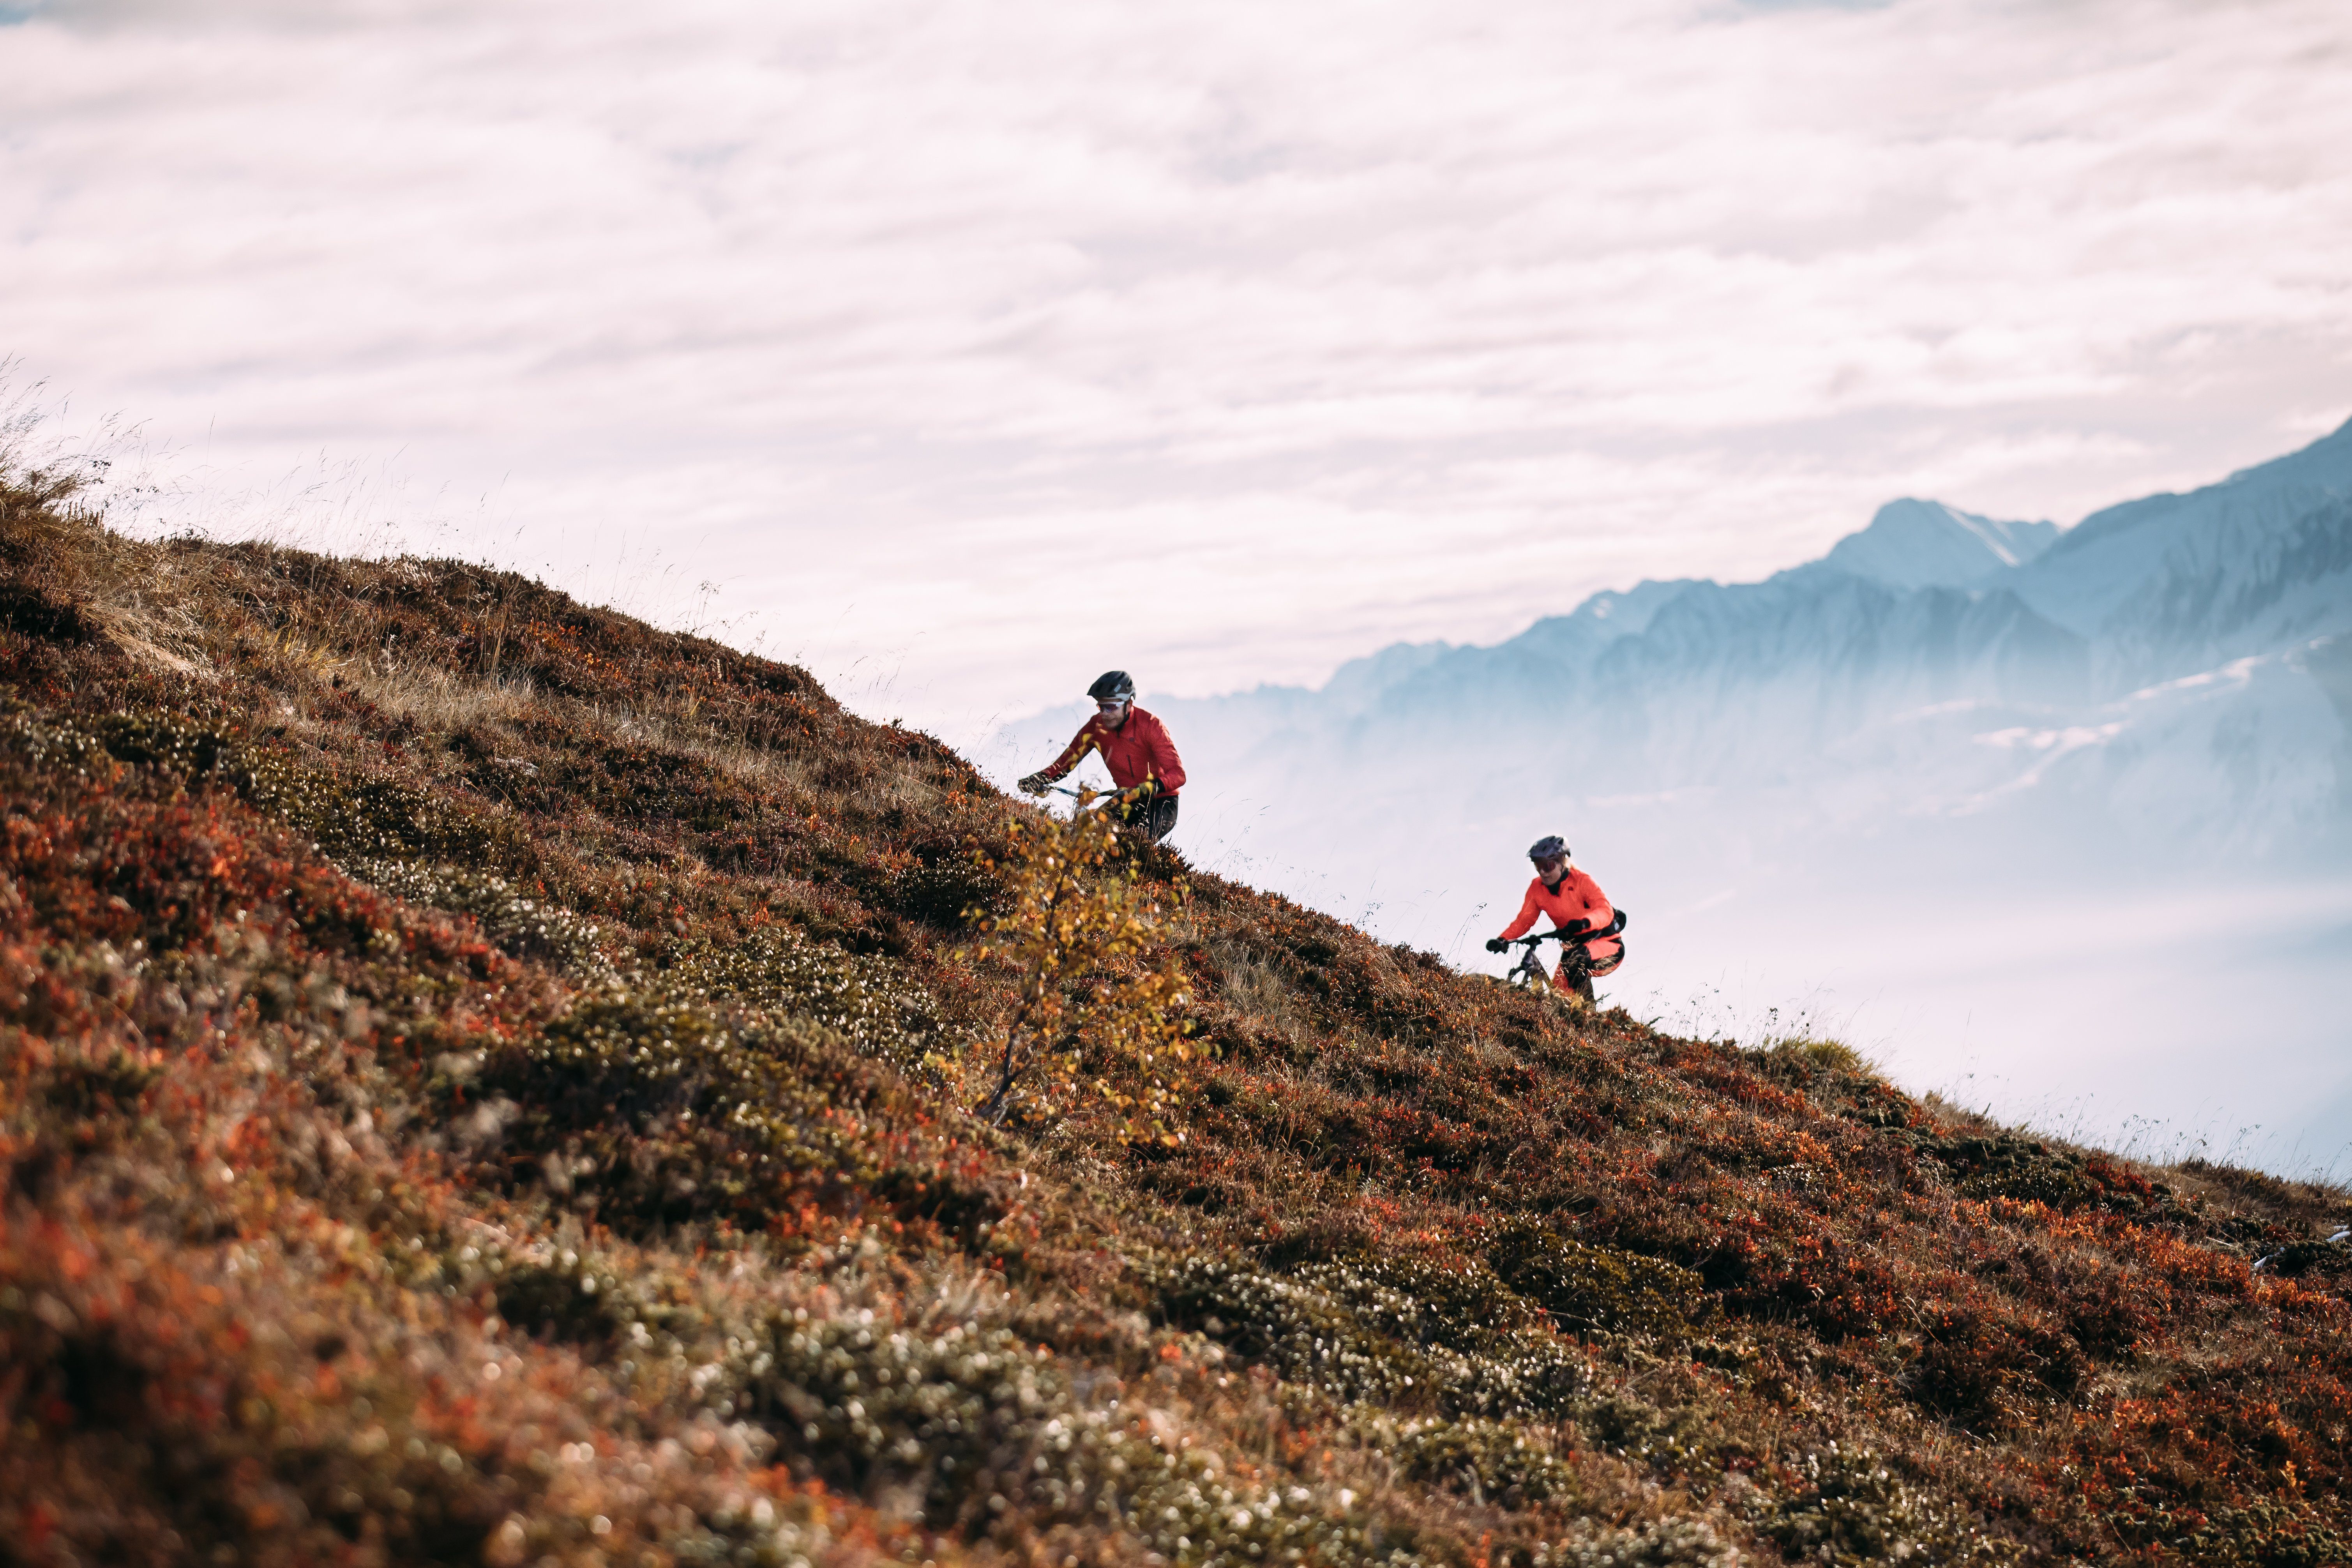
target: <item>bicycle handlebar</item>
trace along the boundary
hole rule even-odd
[[[1619,909],[1610,925],[1596,930],[1572,931],[1560,928],[1510,940],[1513,945],[1532,947],[1548,939],[1557,939],[1566,942],[1586,942],[1613,938],[1625,930],[1628,922],[1625,911]]]

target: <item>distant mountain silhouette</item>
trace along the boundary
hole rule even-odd
[[[1202,777],[1239,778],[1248,790],[1286,795],[1425,787],[1431,775],[1573,773],[1582,791],[1654,791],[1707,786],[1796,790],[1811,816],[1833,795],[1847,812],[2084,812],[2128,833],[2229,853],[2309,853],[2314,835],[2340,836],[2347,817],[2352,731],[2352,423],[2307,448],[2186,494],[2154,496],[2096,512],[2075,527],[1990,520],[1930,500],[1895,500],[1820,559],[1748,584],[1678,579],[1601,594],[1494,647],[1398,644],[1345,666],[1319,690],[1275,686],[1213,700],[1160,701]],[[1025,753],[1074,727],[1076,710],[1023,722],[1004,737]]]

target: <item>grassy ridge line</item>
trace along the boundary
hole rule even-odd
[[[1202,877],[1174,941],[1221,1052],[1175,1151],[1104,1143],[1075,1110],[1045,1104],[1007,1139],[972,1125],[960,1048],[1003,1005],[1003,979],[945,956],[1007,807],[935,742],[850,718],[798,672],[585,609],[520,580],[446,563],[344,563],[250,547],[130,544],[17,486],[0,521],[0,671],[18,698],[11,746],[10,1152],[7,1486],[23,1540],[75,1552],[446,1559],[1016,1553],[1050,1560],[1709,1562],[1730,1551],[1854,1561],[2329,1562],[2340,1548],[2345,1423],[2340,1250],[2314,1238],[2342,1196],[2215,1171],[2149,1173],[1979,1125],[1831,1064],[1670,1041],[1614,1015],[1579,1027],[1513,994],[1251,891]],[[73,1292],[128,1273],[236,1295],[254,1338],[184,1337],[177,1311]],[[450,1431],[435,1399],[498,1401],[562,1388],[579,1436],[534,1417]],[[275,1393],[192,1415],[160,1394],[199,1368]],[[583,1517],[557,1483],[610,1462],[626,1492]],[[377,1346],[375,1395],[355,1415],[353,1346]],[[168,1468],[192,1453],[217,1481],[190,1504]],[[334,1387],[297,1396],[285,1380],[308,1354]],[[2293,1279],[2248,1268],[2284,1247]]]

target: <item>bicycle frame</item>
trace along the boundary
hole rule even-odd
[[[1123,790],[1096,790],[1083,786],[1074,789],[1055,784],[1050,792],[1071,797],[1076,801],[1071,820],[1108,811],[1125,826],[1145,816],[1153,796],[1129,802]]]
[[[1566,950],[1571,942],[1575,948],[1564,959],[1564,964],[1580,959],[1591,962],[1583,944],[1593,941],[1613,939],[1624,931],[1628,921],[1624,911],[1619,909],[1610,925],[1599,930],[1571,931],[1559,928],[1511,940],[1511,944],[1524,949],[1518,962],[1506,974],[1509,984],[1519,986],[1553,984],[1538,957],[1540,944],[1547,940],[1559,940]]]
[[[1116,788],[1098,790],[1085,786],[1075,788],[1055,785],[1051,787],[1051,793],[1069,796],[1078,803],[1075,809],[1079,812],[1106,809],[1119,803],[1125,793]]]

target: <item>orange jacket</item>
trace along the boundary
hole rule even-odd
[[[1586,920],[1595,931],[1610,925],[1615,911],[1595,881],[1571,864],[1556,890],[1546,886],[1539,876],[1531,882],[1517,918],[1498,934],[1505,941],[1524,935],[1534,924],[1538,913],[1550,916],[1554,928],[1563,927],[1578,919]],[[1613,938],[1584,944],[1595,962],[1604,961],[1620,952],[1622,944]]]
[[[1159,797],[1174,797],[1187,777],[1175,748],[1163,723],[1146,710],[1130,706],[1126,721],[1116,731],[1104,724],[1099,715],[1087,721],[1059,758],[1042,772],[1048,780],[1059,780],[1084,760],[1089,751],[1099,751],[1118,789],[1130,789],[1149,779],[1156,784]]]

